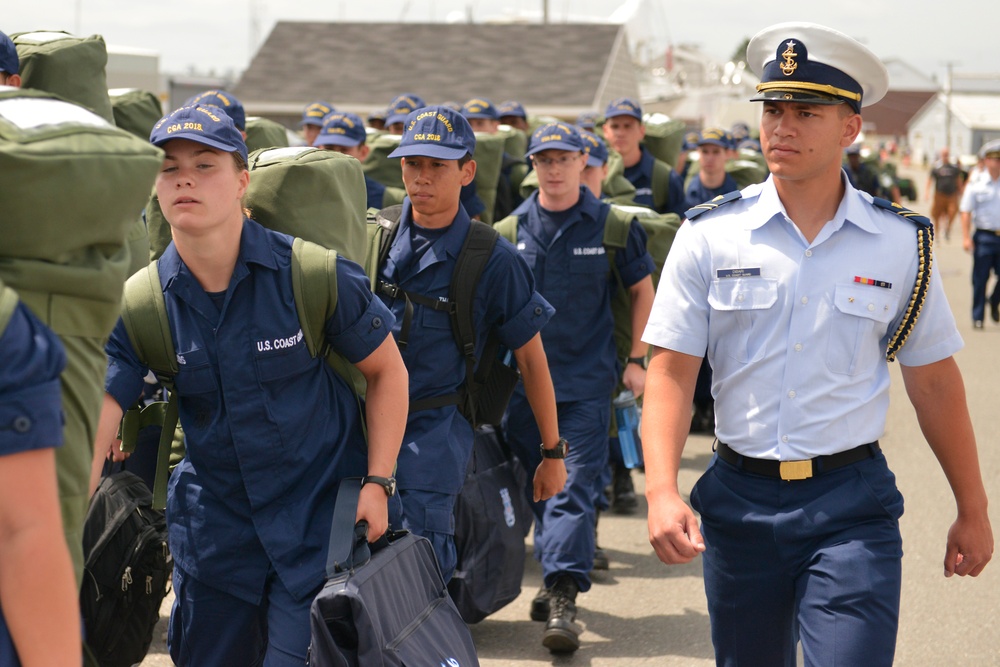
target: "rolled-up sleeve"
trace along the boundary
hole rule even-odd
[[[108,358],[108,366],[105,378],[105,391],[112,396],[123,410],[129,409],[138,399],[143,391],[144,379],[149,369],[138,361],[138,357],[128,337],[123,321],[120,317],[105,347]]]
[[[65,366],[66,358],[61,341],[22,304],[18,304],[0,339],[0,348],[3,352],[0,367],[0,455],[60,446],[63,438],[63,419],[61,407],[61,392],[59,376]]]
[[[359,265],[340,256],[337,261],[337,305],[326,326],[327,341],[331,347],[353,364],[368,357],[390,334],[395,320],[390,310],[371,293],[369,279]]]

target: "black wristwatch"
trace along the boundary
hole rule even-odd
[[[569,444],[566,439],[560,438],[554,447],[549,449],[545,448],[544,444],[540,445],[541,455],[543,458],[556,459],[563,459],[565,458],[569,448]]]
[[[638,365],[645,370],[647,367],[647,361],[645,356],[639,356],[635,357],[627,357],[627,364],[634,364]]]
[[[395,477],[385,477],[369,475],[362,478],[362,486],[372,482],[382,487],[389,498],[396,494],[396,481]]]

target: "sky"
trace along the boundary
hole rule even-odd
[[[1000,72],[1000,41],[996,36],[1000,20],[1000,3],[995,0],[965,0],[952,5],[946,0],[692,0],[549,0],[549,21],[564,22],[590,16],[608,20],[638,5],[639,19],[630,23],[631,38],[654,46],[687,43],[699,44],[706,55],[720,61],[727,61],[739,44],[763,27],[784,21],[801,20],[825,24],[855,37],[882,58],[899,58],[942,81],[949,61],[957,73]],[[245,69],[276,21],[389,21],[438,22],[471,18],[478,22],[514,14],[541,18],[543,0],[378,0],[371,2],[332,0],[216,0],[212,2],[129,0],[1,0],[0,29],[7,33],[58,29],[80,35],[101,34],[110,45],[148,49],[159,52],[161,70],[166,73],[237,74]]]

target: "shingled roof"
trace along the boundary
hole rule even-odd
[[[414,92],[433,104],[451,100],[459,102],[481,95],[498,103],[509,98],[521,101],[531,114],[550,114],[569,117],[586,110],[601,110],[610,100],[622,96],[638,97],[639,90],[622,24],[477,24],[293,22],[278,22],[233,90],[243,102],[248,114],[269,116],[277,120],[298,119],[305,105],[319,99],[331,101],[338,109],[361,112],[384,108],[396,94]]]

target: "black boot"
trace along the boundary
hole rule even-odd
[[[545,587],[544,582],[536,594],[532,601],[530,609],[530,616],[531,620],[539,622],[545,622],[549,619],[550,607],[551,590]]]
[[[638,504],[631,475],[631,471],[622,464],[616,463],[613,470],[613,491],[612,508],[615,513],[620,514],[632,514],[637,509]]]
[[[568,575],[560,575],[555,582],[550,590],[550,612],[543,636],[542,644],[553,653],[566,653],[573,652],[578,649],[580,644],[579,637],[581,630],[575,622],[576,610],[575,600],[579,589],[574,579]]]

